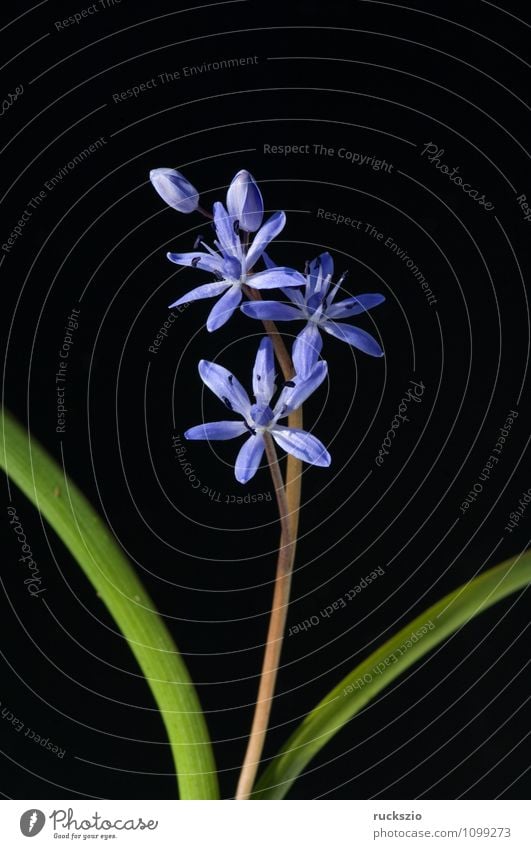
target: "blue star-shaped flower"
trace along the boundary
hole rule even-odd
[[[195,267],[212,273],[217,277],[217,281],[204,284],[192,290],[171,304],[170,308],[192,301],[213,297],[224,293],[211,310],[207,320],[207,330],[214,331],[227,322],[241,302],[243,284],[258,289],[269,289],[299,286],[305,281],[303,275],[293,269],[285,267],[273,267],[258,273],[251,272],[270,242],[278,235],[285,225],[286,219],[284,212],[276,212],[261,226],[248,247],[241,239],[238,218],[226,210],[222,203],[218,202],[214,204],[214,224],[216,232],[215,250],[200,241],[205,250],[179,254],[169,252],[167,257],[178,265]]]
[[[383,302],[386,298],[380,294],[363,294],[334,303],[334,299],[345,277],[345,274],[332,287],[333,261],[329,253],[325,252],[311,262],[306,276],[304,292],[294,289],[282,289],[292,304],[281,303],[274,301],[255,301],[243,304],[241,308],[244,313],[251,317],[264,320],[281,321],[304,320],[307,324],[297,337],[293,346],[293,360],[296,371],[303,377],[310,373],[318,358],[322,348],[321,330],[377,358],[384,355],[377,341],[367,331],[336,320],[353,316],[362,313]]]
[[[199,369],[202,380],[232,412],[237,413],[242,417],[242,421],[219,421],[202,424],[187,430],[184,435],[188,440],[227,440],[246,434],[248,438],[241,448],[236,459],[235,476],[240,483],[247,483],[256,473],[265,449],[264,434],[269,433],[282,450],[310,464],[329,467],[331,460],[330,455],[318,439],[306,431],[281,425],[277,422],[300,406],[324,380],[327,374],[327,363],[321,360],[316,364],[306,379],[296,376],[284,385],[274,406],[270,406],[276,387],[273,348],[269,337],[264,337],[259,346],[253,371],[253,391],[256,403],[251,404],[248,394],[233,374],[223,367],[201,359]]]

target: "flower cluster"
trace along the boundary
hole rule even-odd
[[[238,481],[245,484],[257,472],[265,448],[265,435],[269,434],[281,449],[312,465],[328,466],[332,460],[322,443],[309,432],[279,424],[280,420],[294,411],[321,385],[327,374],[327,363],[320,358],[323,345],[322,331],[374,357],[381,357],[383,352],[378,342],[366,331],[340,320],[363,313],[383,302],[384,296],[376,292],[338,299],[346,274],[333,283],[334,265],[329,252],[322,253],[307,265],[304,274],[290,267],[276,266],[265,250],[286,224],[285,212],[277,211],[264,223],[264,205],[260,189],[249,172],[242,170],[235,175],[228,189],[225,203],[214,202],[212,215],[201,207],[199,193],[180,172],[165,167],[150,171],[150,179],[157,192],[171,208],[187,214],[197,210],[213,221],[215,236],[212,247],[199,236],[191,252],[166,254],[171,262],[209,272],[215,277],[179,297],[170,307],[197,300],[220,296],[207,317],[207,329],[214,332],[226,323],[238,307],[250,318],[273,322],[304,321],[304,326],[293,343],[292,358],[295,373],[292,379],[286,382],[273,403],[276,392],[273,345],[267,336],[260,342],[253,371],[254,404],[233,374],[215,363],[201,360],[199,370],[202,380],[223,402],[230,411],[240,416],[239,420],[210,422],[188,429],[184,436],[189,439],[226,440],[247,434],[236,460],[235,474]],[[261,290],[279,290],[285,300],[262,300]],[[266,267],[256,271],[259,260]],[[241,304],[245,293],[250,299]]]

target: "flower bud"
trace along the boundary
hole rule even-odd
[[[262,223],[264,208],[262,196],[257,184],[251,174],[245,170],[241,170],[234,176],[227,193],[227,207],[229,214],[238,220],[240,229],[247,232],[253,232],[258,230]]]
[[[198,208],[199,200],[199,194],[193,185],[177,170],[168,168],[158,168],[150,171],[150,179],[156,191],[169,206],[182,213],[190,213],[194,211]]]

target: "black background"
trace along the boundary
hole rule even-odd
[[[272,756],[298,722],[369,651],[452,588],[527,546],[530,511],[511,535],[504,526],[531,481],[527,460],[529,228],[516,199],[531,193],[529,141],[529,26],[524,3],[340,3],[219,3],[184,11],[162,0],[147,4],[122,1],[60,31],[54,23],[90,5],[49,2],[34,7],[21,3],[4,8],[2,97],[22,83],[25,91],[2,118],[2,244],[34,194],[81,150],[103,135],[105,144],[49,193],[9,252],[1,250],[5,404],[64,466],[107,520],[165,618],[188,664],[208,717],[225,799],[233,794],[250,724],[268,617],[278,531],[275,503],[225,504],[226,496],[272,492],[266,467],[243,489],[232,476],[237,443],[187,443],[187,456],[199,480],[221,496],[216,502],[192,487],[176,461],[171,437],[221,412],[217,399],[203,392],[196,361],[218,358],[248,385],[260,327],[239,313],[215,335],[206,332],[207,301],[191,305],[178,319],[156,355],[148,351],[176,296],[209,278],[191,269],[181,271],[165,259],[166,250],[189,251],[198,233],[211,234],[200,215],[183,216],[164,206],[146,178],[151,167],[179,167],[200,190],[205,207],[222,197],[235,171],[247,167],[260,183],[268,211],[285,208],[289,222],[271,251],[277,263],[301,267],[321,250],[331,250],[351,292],[384,291],[386,303],[358,322],[379,335],[386,358],[371,359],[332,339],[325,341],[331,379],[305,407],[305,418],[334,456],[330,470],[304,468],[300,540],[289,624],[314,616],[380,565],[386,573],[330,619],[286,640],[266,756]],[[175,790],[171,756],[159,716],[127,646],[77,565],[21,493],[6,488],[5,502],[16,506],[46,582],[46,594],[32,600],[23,584],[17,542],[8,528],[3,545],[1,705],[67,751],[63,761],[32,743],[2,723],[3,796],[15,798],[173,798]],[[289,798],[523,798],[527,796],[528,601],[514,595],[483,614],[399,679],[328,744],[290,791]],[[425,276],[438,302],[432,307],[406,265],[368,233],[317,218],[318,207],[370,223],[408,252]],[[81,310],[68,368],[66,433],[56,434],[55,379],[64,327],[73,306]],[[489,454],[511,408],[520,413],[491,480],[465,515],[459,509]],[[380,469],[373,462],[411,378],[427,387]],[[488,212],[420,155],[428,141],[445,150],[443,158],[495,205]],[[159,74],[229,58],[254,56],[257,63],[161,83]],[[339,148],[388,160],[391,174],[339,158]],[[282,156],[264,152],[264,145],[310,144],[310,154]],[[116,104],[113,95],[153,78],[158,86]],[[334,148],[333,156],[313,155],[313,144]]]

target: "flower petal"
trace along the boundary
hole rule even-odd
[[[242,296],[241,286],[237,285],[231,287],[217,302],[212,309],[207,320],[207,330],[211,332],[216,330],[227,322],[241,302]]]
[[[332,257],[328,252],[324,252],[310,262],[307,283],[307,299],[317,292],[322,294],[324,290],[328,288],[334,267]],[[328,283],[325,283],[328,277]]]
[[[271,430],[271,435],[279,446],[285,451],[301,460],[310,464],[325,467],[329,466],[331,462],[330,455],[322,443],[315,437],[311,434],[303,430],[285,427],[278,425]]]
[[[345,299],[337,303],[333,304],[326,309],[326,315],[330,318],[338,318],[347,317],[359,314],[372,308],[380,304],[385,301],[385,296],[377,293],[371,293],[367,294],[363,294]]]
[[[274,301],[253,301],[243,303],[240,310],[246,315],[252,318],[276,321],[289,321],[299,319],[303,319],[304,317],[301,311],[295,307]]]
[[[265,251],[262,254],[262,259],[267,270],[276,267],[276,265],[274,262]]]
[[[275,369],[273,348],[272,343],[269,337],[264,337],[261,341],[258,349],[253,371],[253,392],[256,399],[257,403],[268,405],[275,390]]]
[[[310,374],[317,361],[322,348],[322,339],[317,326],[315,322],[308,322],[306,326],[298,335],[293,343],[292,352],[292,357],[295,370],[297,374],[304,378]]]
[[[383,352],[377,341],[367,332],[359,328],[333,321],[328,321],[321,325],[322,329],[328,333],[372,356],[379,357],[383,356]]]
[[[242,255],[242,251],[240,239],[235,227],[235,223],[236,219],[228,213],[224,206],[221,202],[215,202],[213,208],[214,223],[217,237],[221,248],[225,256],[233,256],[241,259]]]
[[[249,416],[251,406],[249,398],[246,391],[233,374],[223,367],[217,364],[205,360],[201,360],[198,367],[200,375],[203,381],[214,394],[230,409],[241,414],[246,418]]]
[[[297,271],[288,267],[275,267],[249,276],[246,281],[249,286],[259,289],[270,289],[305,285],[305,278]]]
[[[243,484],[247,483],[255,474],[259,466],[264,450],[264,437],[260,434],[250,436],[248,440],[244,443],[239,452],[236,460],[235,469],[235,476],[238,481]]]
[[[223,281],[204,284],[191,290],[169,306],[169,308],[175,307],[185,303],[197,300],[214,297],[220,294],[230,286],[230,284],[224,281]]]
[[[184,434],[185,438],[189,440],[229,440],[247,432],[247,428],[244,422],[236,421],[219,421],[202,424],[188,429]]]
[[[323,252],[319,257],[323,277],[325,278],[329,276],[332,277],[334,273],[334,264],[333,259],[329,252]]]
[[[326,377],[328,372],[327,363],[322,360],[315,364],[308,377],[304,379],[297,375],[291,380],[287,382],[283,388],[275,405],[274,412],[275,418],[280,418],[299,408],[315,390],[319,387]]]
[[[250,247],[246,257],[246,270],[250,270],[260,257],[267,246],[281,231],[284,227],[286,222],[286,217],[284,212],[280,211],[273,214],[257,233]]]
[[[293,287],[294,288],[282,288],[281,290],[283,294],[297,306],[303,308],[305,305],[305,298],[301,290]]]
[[[240,170],[232,180],[227,193],[227,208],[229,212],[238,222],[241,230],[249,232],[255,232],[260,228],[263,219],[264,207],[262,196],[257,184],[251,174],[245,170]]]
[[[170,261],[178,265],[190,267],[196,267],[214,273],[221,273],[223,265],[223,261],[221,256],[199,251],[194,252],[180,253],[167,252],[167,257]]]

